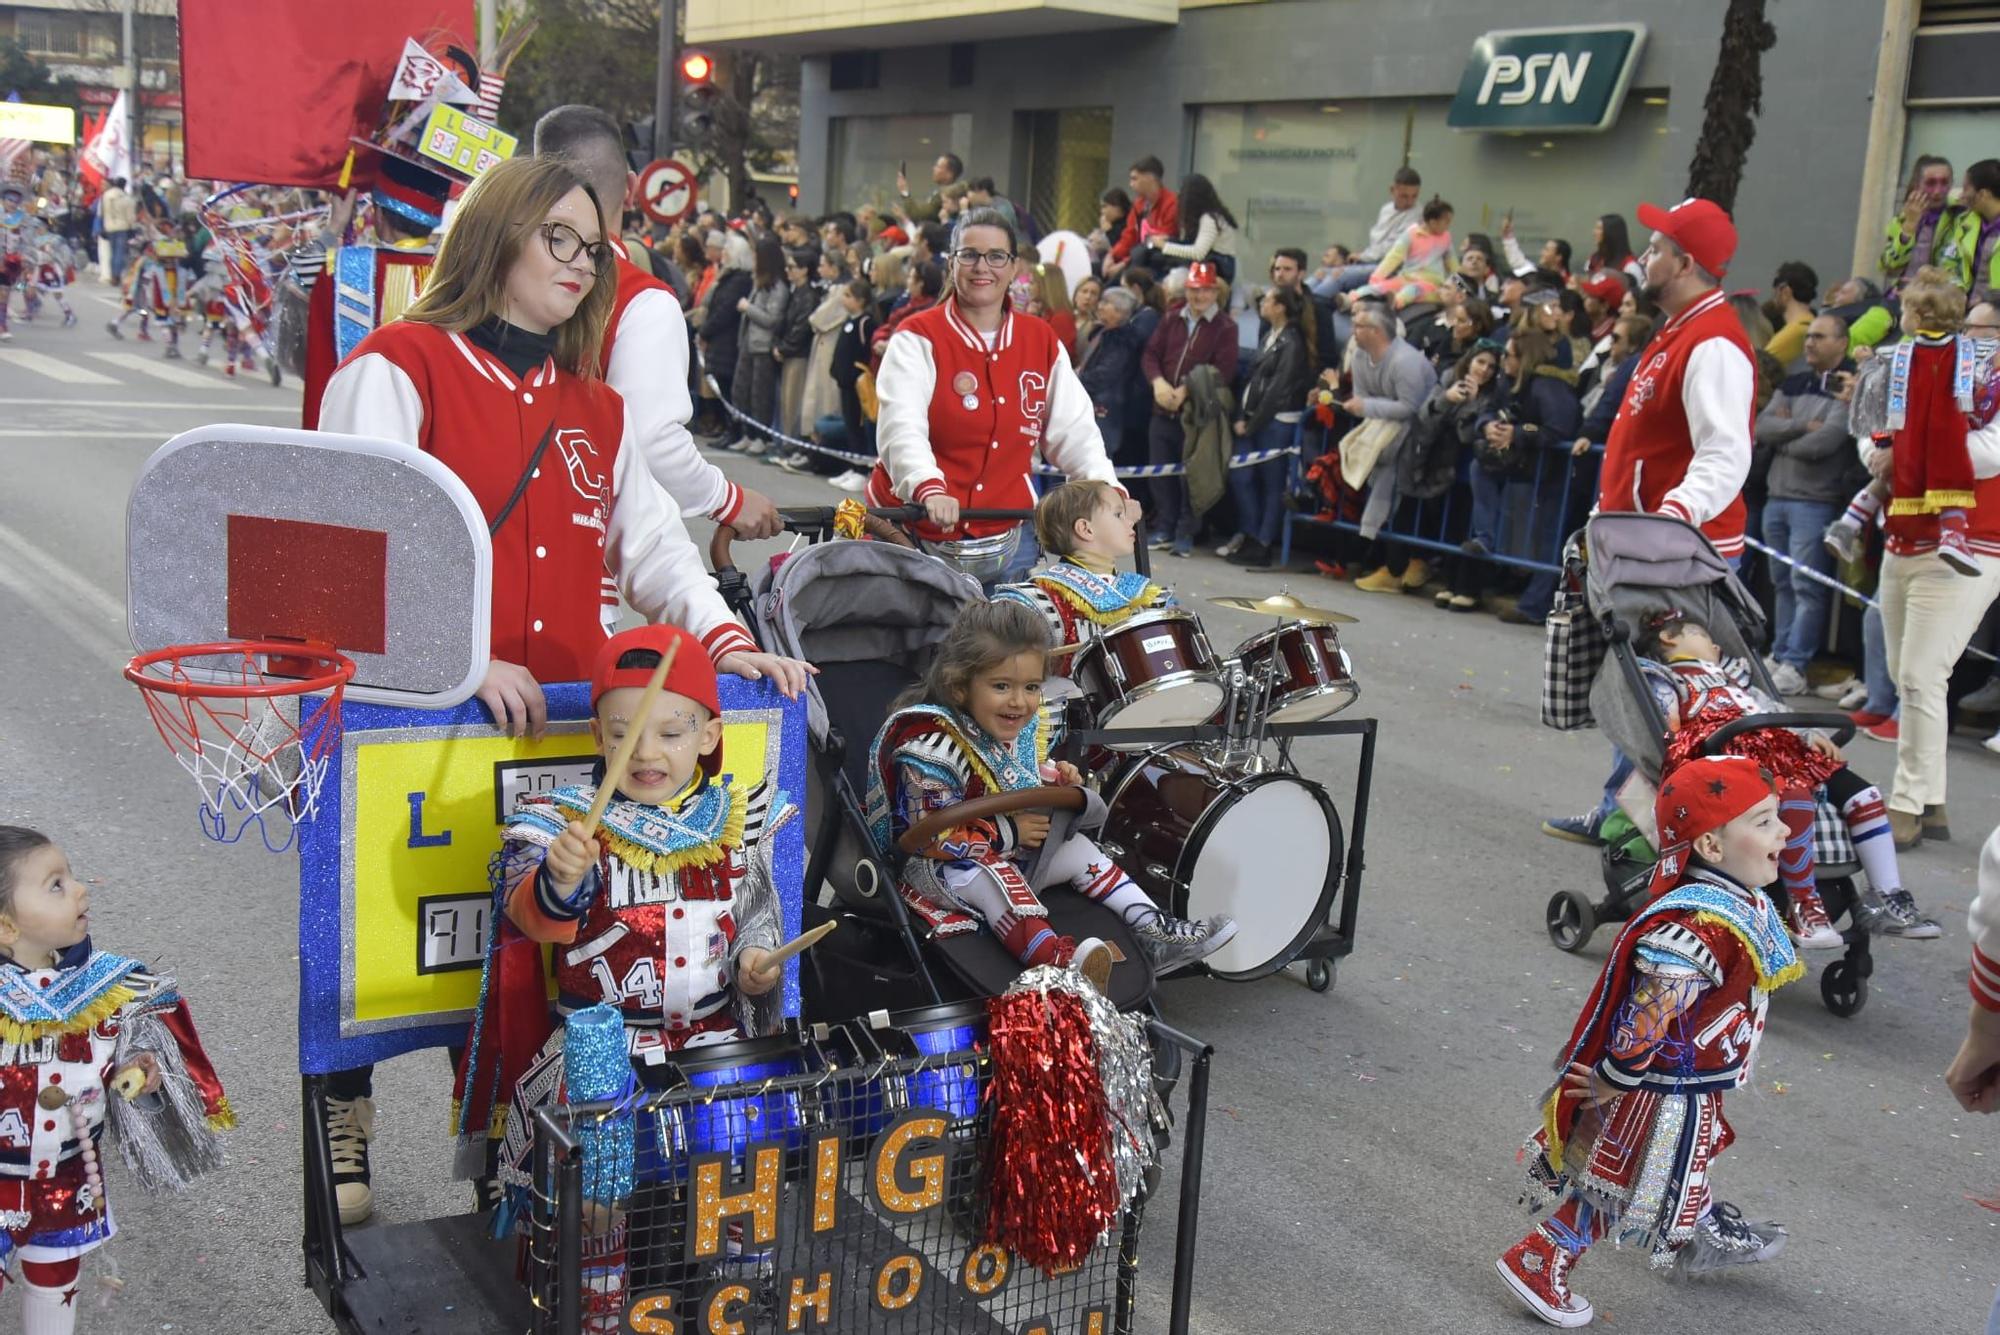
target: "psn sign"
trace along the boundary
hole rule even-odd
[[[1639,24],[1496,31],[1477,39],[1446,122],[1453,128],[1486,131],[1603,131],[1615,122],[1643,45],[1646,30]]]

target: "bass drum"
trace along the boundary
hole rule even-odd
[[[1339,816],[1324,788],[1293,773],[1227,764],[1193,746],[1168,746],[1134,757],[1105,789],[1109,811],[1098,841],[1159,905],[1192,920],[1223,913],[1238,922],[1237,935],[1203,962],[1213,974],[1229,980],[1249,980],[1275,973],[1297,958],[1326,919],[1340,882],[1345,845]]]

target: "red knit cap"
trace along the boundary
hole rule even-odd
[[[1660,858],[1654,870],[1649,894],[1655,896],[1674,886],[1686,870],[1694,840],[1733,821],[1774,792],[1770,776],[1754,761],[1736,756],[1701,757],[1683,764],[1666,777],[1656,800],[1656,820]]]

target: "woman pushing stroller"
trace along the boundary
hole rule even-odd
[[[1788,926],[1804,949],[1839,949],[1844,941],[1831,924],[1816,887],[1813,862],[1814,791],[1821,787],[1847,827],[1872,893],[1866,914],[1880,931],[1917,940],[1940,936],[1938,924],[1918,913],[1912,896],[1903,886],[1882,794],[1848,767],[1838,747],[1825,735],[1769,726],[1738,734],[1722,746],[1725,753],[1754,759],[1775,777],[1788,839],[1778,867],[1789,900]],[[1649,660],[1647,675],[1670,734],[1663,774],[1702,754],[1703,743],[1725,724],[1749,715],[1784,712],[1785,706],[1759,690],[1742,660],[1726,660],[1705,624],[1678,609],[1654,613],[1645,623],[1641,651]]]

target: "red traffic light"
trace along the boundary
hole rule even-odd
[[[696,51],[685,54],[681,62],[681,70],[684,77],[689,83],[699,83],[707,81],[713,73],[713,60],[705,53]]]

